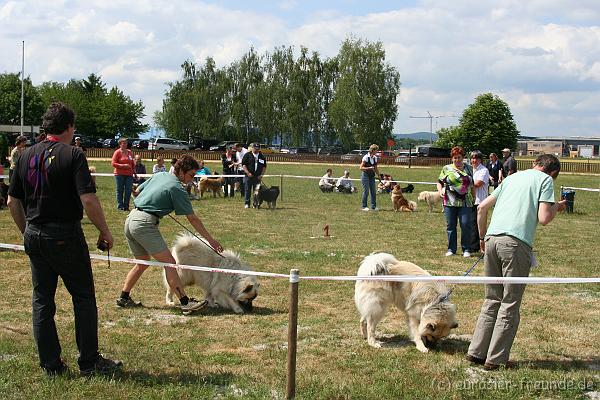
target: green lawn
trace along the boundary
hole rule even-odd
[[[521,312],[521,324],[511,356],[519,368],[487,373],[463,360],[483,296],[483,285],[457,285],[452,298],[458,309],[459,329],[435,351],[423,355],[408,341],[404,317],[394,309],[378,327],[388,347],[372,349],[360,338],[358,316],[353,304],[353,282],[300,282],[297,399],[352,399],[439,398],[443,399],[586,398],[589,391],[600,389],[600,285],[533,285],[527,288]],[[31,333],[30,274],[27,258],[23,253],[3,252],[0,299],[0,394],[6,399],[69,399],[92,398],[121,399],[281,398],[285,395],[288,283],[285,279],[262,279],[254,313],[240,316],[227,312],[210,311],[186,318],[164,304],[164,291],[159,269],[149,269],[131,294],[146,305],[140,309],[118,309],[114,303],[130,265],[94,262],[101,350],[110,356],[125,360],[124,370],[113,377],[81,378],[76,374],[52,380],[41,374]],[[435,275],[459,275],[476,260],[459,257],[446,258],[445,221],[439,210],[430,214],[422,203],[416,213],[393,213],[389,196],[378,196],[379,214],[360,211],[360,195],[321,194],[316,180],[285,178],[282,198],[276,211],[244,209],[242,200],[206,197],[192,204],[211,233],[227,248],[237,251],[255,270],[284,273],[295,267],[304,275],[354,275],[362,258],[373,251],[386,251],[419,265]],[[600,205],[598,193],[576,192],[575,214],[561,214],[549,226],[537,228],[536,251],[540,265],[532,274],[536,276],[583,277],[600,276],[598,264]],[[98,177],[99,194],[115,239],[114,256],[129,256],[122,229],[126,214],[115,209],[114,179]],[[62,284],[57,293],[57,324],[66,362],[75,369],[77,356],[71,301]],[[440,168],[383,168],[396,179],[434,182]],[[268,173],[322,176],[325,165],[270,164]],[[600,177],[562,174],[556,183],[556,192],[560,185],[598,188]],[[0,211],[4,243],[21,243],[21,238],[7,211]],[[166,240],[172,241],[181,228],[167,217],[160,224]],[[84,218],[84,226],[91,249],[98,238],[94,227]],[[332,239],[310,239],[326,224],[330,224]],[[336,178],[348,167],[352,177],[359,177],[357,166],[333,166]],[[415,201],[420,190],[431,190],[432,186],[416,185],[415,192],[407,197]],[[111,171],[107,162],[91,161],[102,172]],[[199,288],[189,288],[191,295],[200,296]],[[269,184],[279,184],[279,178],[266,178]],[[481,264],[472,274],[482,275]]]

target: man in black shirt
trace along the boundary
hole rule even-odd
[[[100,232],[98,242],[111,249],[113,239],[106,222],[88,167],[86,158],[81,149],[70,145],[73,136],[75,115],[73,111],[62,103],[52,103],[43,117],[43,126],[47,136],[45,140],[27,149],[21,156],[15,169],[9,190],[8,205],[16,225],[23,234],[25,250],[30,259],[33,291],[32,310],[33,330],[42,369],[49,375],[61,374],[68,369],[61,357],[61,349],[54,320],[56,308],[54,298],[59,275],[63,281],[72,298],[75,318],[76,340],[80,355],[78,361],[81,373],[85,375],[111,372],[120,367],[123,363],[104,358],[98,351],[97,322],[97,311],[93,277],[87,244],[81,226],[84,208],[88,217]]]
[[[511,150],[507,148],[503,148],[502,153],[504,158],[502,166],[501,174],[499,180],[501,182],[510,175],[511,175],[517,172],[517,165],[515,160],[511,153]]]
[[[242,159],[242,167],[247,177],[245,191],[245,208],[250,208],[250,199],[251,193],[253,193],[257,184],[259,184],[266,171],[267,166],[266,159],[260,151],[260,146],[258,143],[254,143],[250,146],[252,150],[247,152]]]

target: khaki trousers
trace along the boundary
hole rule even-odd
[[[510,352],[518,327],[520,319],[519,309],[526,284],[485,285],[485,298],[468,351],[469,355],[486,360],[487,364],[504,365],[508,362]],[[506,236],[490,236],[486,242],[484,259],[486,276],[501,277],[528,277],[531,267],[532,249],[525,243],[513,237],[505,235]]]

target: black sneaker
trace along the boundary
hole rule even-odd
[[[56,367],[51,368],[42,366],[42,368],[46,374],[50,377],[53,377],[65,374],[69,371],[67,364],[61,359],[60,361],[60,365]]]
[[[121,368],[123,364],[123,362],[119,360],[112,360],[104,357],[100,354],[98,358],[94,364],[90,367],[85,369],[81,369],[80,372],[82,376],[87,376],[95,374],[110,374],[115,372]]]
[[[189,315],[196,311],[200,310],[207,306],[208,302],[209,301],[205,300],[199,301],[191,297],[186,305],[181,305],[181,309],[183,314],[185,315]]]
[[[119,297],[116,301],[117,306],[124,308],[131,308],[143,306],[141,302],[135,302],[131,297],[125,298]]]

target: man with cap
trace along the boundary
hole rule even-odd
[[[245,193],[245,208],[250,208],[250,197],[252,192],[254,192],[256,185],[258,185],[266,171],[267,165],[266,159],[260,151],[260,146],[257,142],[250,145],[251,151],[248,151],[244,156],[242,160],[242,166],[247,179],[246,178]]]
[[[79,148],[85,153],[87,149],[86,148],[82,143],[80,137],[77,137],[76,136],[74,145]]]
[[[507,177],[517,172],[517,165],[515,159],[512,157],[510,148],[504,148],[502,151],[503,157],[504,157],[502,165],[502,169],[500,172],[500,177],[499,181],[501,182]]]

